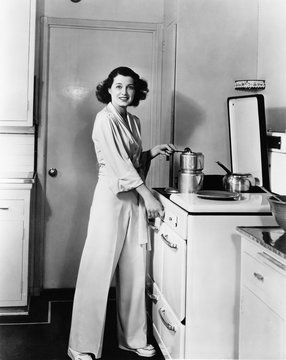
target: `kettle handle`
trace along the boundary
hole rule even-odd
[[[200,176],[200,179],[198,183],[198,186],[202,186],[203,181],[204,177],[204,176],[203,172]]]

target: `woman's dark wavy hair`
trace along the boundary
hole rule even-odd
[[[148,84],[145,80],[140,78],[138,74],[131,69],[127,67],[118,67],[113,70],[108,76],[109,77],[97,85],[96,90],[96,96],[99,101],[103,103],[108,104],[111,100],[111,96],[108,91],[111,87],[113,83],[114,79],[117,75],[128,76],[132,77],[134,81],[135,95],[133,101],[130,105],[135,107],[139,105],[140,100],[146,99],[147,94],[149,91]]]

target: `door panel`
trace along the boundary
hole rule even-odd
[[[46,115],[39,127],[46,134],[40,137],[40,147],[39,162],[40,182],[42,180],[45,214],[44,249],[44,288],[74,287],[80,258],[86,235],[90,207],[97,178],[97,164],[91,136],[95,115],[104,105],[98,102],[95,96],[96,85],[105,78],[112,69],[119,66],[130,66],[149,82],[150,96],[136,108],[128,109],[140,117],[142,124],[142,134],[144,147],[149,148],[155,140],[154,130],[156,118],[159,89],[157,59],[159,37],[157,28],[124,28],[123,23],[116,27],[114,22],[91,26],[91,23],[79,22],[61,25],[49,23],[48,18],[46,26],[43,75],[45,88],[42,108]],[[49,176],[49,169],[57,169],[56,176]]]

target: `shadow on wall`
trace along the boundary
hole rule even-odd
[[[266,115],[267,129],[271,129],[273,131],[278,131],[285,132],[286,128],[286,107],[281,107],[279,108],[270,108],[266,109]]]
[[[200,127],[203,126],[206,120],[206,111],[193,100],[190,98],[178,92],[176,95],[176,101],[175,108],[176,118],[174,127],[175,139],[175,145],[177,149],[182,150],[186,147],[190,147],[194,152],[200,151],[195,141],[197,132]],[[179,168],[179,164],[180,156],[176,155],[174,157],[174,186],[177,186],[177,176]]]

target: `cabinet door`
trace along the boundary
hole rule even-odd
[[[186,241],[181,238],[164,223],[161,228],[160,239],[157,240],[162,243],[163,257],[163,265],[161,290],[168,303],[181,322],[185,317],[185,308],[186,286],[186,254],[187,248]]]
[[[247,288],[243,286],[242,293],[241,315],[240,326],[240,335],[239,358],[242,359],[270,359],[272,360],[285,359],[286,354],[285,337],[285,321],[275,312],[261,300],[251,291]]]
[[[34,49],[35,27],[35,0],[10,0],[1,3],[0,20],[0,50],[1,54],[0,65],[0,91],[1,95],[0,106],[0,126],[31,126],[33,122],[33,89],[34,67]]]
[[[24,244],[23,240],[24,230],[23,232],[24,226],[23,220],[12,221],[9,220],[5,221],[0,221],[0,306],[21,306],[26,301],[25,297],[26,293],[25,289],[27,284],[25,269],[26,265],[23,257],[24,253]]]

